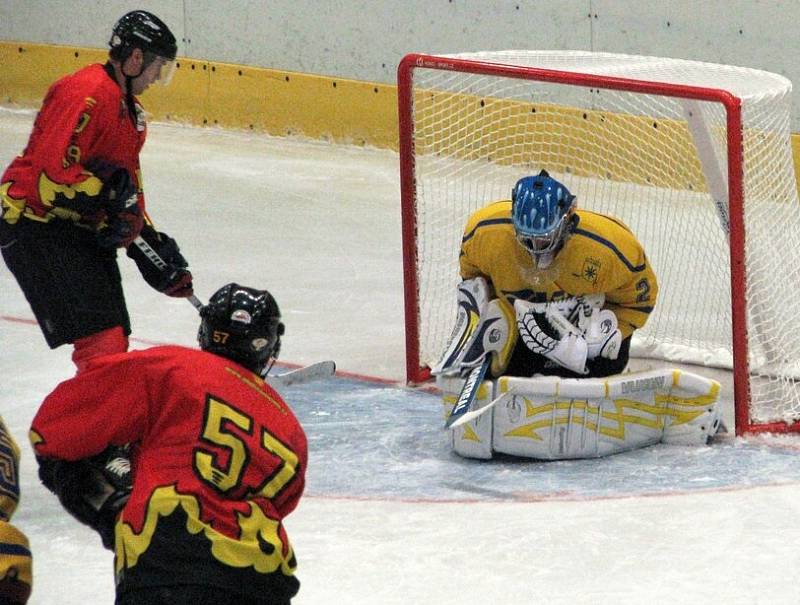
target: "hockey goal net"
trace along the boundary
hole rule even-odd
[[[407,379],[419,383],[441,354],[455,321],[459,242],[468,214],[493,200],[508,199],[515,180],[544,168],[576,194],[579,207],[612,215],[626,222],[642,243],[659,280],[660,297],[645,327],[635,333],[631,355],[733,370],[736,432],[800,430],[800,217],[790,142],[790,82],[782,76],[752,69],[672,59],[574,51],[501,51],[442,56],[407,55],[398,68],[398,80],[406,316]]]

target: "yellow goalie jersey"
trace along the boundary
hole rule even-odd
[[[505,299],[513,306],[514,300],[520,298],[533,302],[547,302],[580,295],[605,294],[605,307],[613,311],[617,317],[622,337],[627,338],[637,329],[644,325],[655,304],[658,290],[656,277],[638,240],[622,222],[604,215],[584,210],[576,210],[576,221],[572,233],[550,266],[537,270],[529,253],[517,240],[511,217],[511,201],[498,201],[478,210],[468,219],[461,245],[460,268],[462,279],[482,276],[491,281],[497,296]]]
[[[0,603],[18,605],[26,603],[31,593],[32,577],[32,557],[27,537],[9,521],[16,510],[20,495],[19,484],[19,463],[20,449],[0,416]]]

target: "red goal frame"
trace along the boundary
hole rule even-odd
[[[750,395],[746,304],[744,296],[746,281],[744,254],[745,233],[744,214],[742,100],[726,90],[562,71],[420,54],[409,54],[402,59],[397,70],[400,168],[405,314],[406,376],[407,383],[416,384],[424,382],[430,378],[430,369],[420,365],[419,284],[417,274],[417,240],[413,102],[414,69],[431,69],[541,81],[553,83],[626,91],[720,103],[726,111],[728,158],[728,186],[729,200],[733,368],[736,433],[800,431],[800,423],[789,425],[783,422],[752,424],[749,414]]]

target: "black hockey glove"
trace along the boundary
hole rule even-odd
[[[137,266],[145,280],[149,285],[158,291],[174,297],[187,297],[193,295],[192,275],[188,268],[188,264],[174,239],[163,233],[158,232],[148,224],[142,231],[139,238],[130,245],[127,250],[127,255],[136,262]]]
[[[45,487],[56,495],[64,508],[77,520],[98,532],[105,548],[114,550],[114,529],[118,513],[125,505],[130,495],[132,482],[127,446],[111,446],[102,453],[91,458],[77,461],[67,461],[53,458],[37,457],[40,478]]]
[[[105,213],[105,225],[97,232],[97,240],[101,247],[108,248],[126,247],[137,237],[143,226],[143,214],[138,204],[138,196],[136,187],[126,169],[107,164],[95,163],[90,165],[90,169],[103,183],[99,198],[100,209]]]

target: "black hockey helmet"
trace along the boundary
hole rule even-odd
[[[175,59],[177,52],[176,39],[166,24],[153,14],[142,10],[137,10],[128,13],[121,17],[114,26],[109,42],[111,58],[122,62],[129,57],[134,48],[140,48],[143,52],[162,57],[170,61]]]
[[[228,358],[237,362],[258,374],[265,375],[278,355],[284,328],[277,303],[267,290],[258,290],[231,283],[224,286],[214,293],[207,304],[200,310],[201,322],[198,334],[198,339],[201,349]]]

